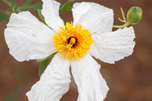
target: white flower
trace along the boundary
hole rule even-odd
[[[56,54],[42,75],[40,79],[31,89],[27,94],[29,101],[59,101],[62,96],[69,90],[70,76],[69,69],[71,65],[71,71],[76,83],[78,87],[79,96],[77,101],[103,101],[106,96],[109,89],[105,81],[100,73],[100,66],[91,56],[91,55],[103,61],[108,63],[112,63],[132,54],[135,42],[133,41],[135,37],[133,27],[126,28],[117,30],[112,33],[113,19],[113,13],[112,9],[107,8],[95,3],[84,2],[80,3],[75,3],[72,10],[73,16],[73,23],[74,23],[73,27],[67,27],[68,28],[75,28],[77,24],[81,30],[80,25],[84,27],[81,29],[86,31],[88,29],[90,30],[86,33],[92,32],[92,38],[88,37],[92,40],[88,45],[87,49],[84,49],[84,54],[78,51],[75,52],[76,48],[72,47],[80,46],[78,49],[82,46],[86,44],[88,41],[82,45],[78,37],[71,38],[71,35],[68,40],[66,39],[66,48],[62,49],[59,45],[57,37],[54,36],[54,33],[58,34],[62,33],[61,29],[63,28],[64,24],[62,20],[59,15],[59,9],[60,3],[53,0],[43,0],[43,6],[42,13],[45,19],[45,21],[51,29],[41,22],[28,11],[17,14],[12,14],[5,30],[5,38],[11,54],[16,60],[21,61],[37,59],[42,59],[50,55],[55,52],[55,49],[61,52],[60,54]],[[69,23],[67,23],[71,26],[73,25]],[[64,57],[60,58],[62,54]],[[74,58],[81,58],[79,59],[73,59]],[[68,30],[67,33],[71,33]],[[63,45],[62,41],[60,45]],[[62,39],[63,34],[60,38]],[[83,38],[83,34],[81,33],[81,34]],[[88,54],[86,53],[88,49]],[[70,51],[72,53],[67,53]],[[76,46],[73,45],[76,44]]]

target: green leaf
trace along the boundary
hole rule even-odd
[[[54,30],[52,28],[47,25],[44,19],[44,16],[42,14],[40,9],[37,9],[38,13],[38,14],[41,19],[46,25],[47,26],[51,29]],[[38,59],[37,61],[39,61]],[[53,54],[54,54],[54,53],[53,52]],[[40,58],[40,60],[41,60],[41,59]]]
[[[64,21],[64,25],[66,25],[67,22]]]
[[[56,52],[47,57],[43,59],[39,59],[35,62],[40,62],[50,58],[50,57],[54,57],[54,55],[58,52]]]
[[[42,9],[42,3],[38,3],[36,4],[27,6],[26,9],[34,9],[32,10]]]
[[[37,9],[38,13],[39,16],[44,23],[45,23],[44,16],[42,14],[40,9]]]
[[[10,18],[8,17],[10,16],[3,14],[5,13],[0,12],[0,23]]]
[[[34,0],[26,0],[26,2],[24,4],[21,8],[27,8],[25,7],[29,6],[29,4]]]
[[[18,94],[20,94],[21,90],[22,90],[21,87],[17,87],[14,91],[9,94],[7,95],[9,96],[5,96],[7,97],[3,100],[6,101],[16,101],[16,99],[15,99]]]
[[[70,0],[68,1],[64,4],[61,4],[60,7],[59,13],[62,13],[66,11],[71,11],[72,7],[68,7],[74,2],[74,0]]]
[[[38,9],[42,9],[42,2],[32,5],[28,5],[30,4],[32,0],[26,0],[29,1],[25,3],[21,8],[21,10],[30,9],[37,10]]]
[[[2,2],[3,2],[10,7],[11,7],[11,3],[10,2],[6,0],[2,0]]]
[[[41,62],[39,70],[39,77],[42,75],[47,66],[49,59],[49,58]]]
[[[11,96],[7,97],[5,101],[15,101],[15,98]]]
[[[54,55],[58,52],[56,52],[47,57],[46,58],[37,60],[37,62],[38,62],[42,61],[40,65],[39,71],[39,75],[40,77],[46,68],[50,57],[54,57]]]
[[[16,6],[17,8],[17,4],[16,0],[11,0],[11,5],[12,7]]]
[[[17,4],[16,0],[11,0],[12,13],[16,13],[17,11]]]

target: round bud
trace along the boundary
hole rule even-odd
[[[128,10],[127,17],[127,22],[130,24],[135,24],[139,22],[141,20],[143,11],[142,10],[140,7],[134,6],[132,7]]]

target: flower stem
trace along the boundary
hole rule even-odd
[[[123,28],[128,26],[129,25],[131,24],[127,22],[128,23],[126,23],[123,25],[113,25],[113,28]]]

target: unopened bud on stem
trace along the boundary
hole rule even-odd
[[[128,11],[127,16],[127,22],[130,24],[137,24],[142,18],[142,16],[143,12],[141,8],[136,6],[131,7]]]

